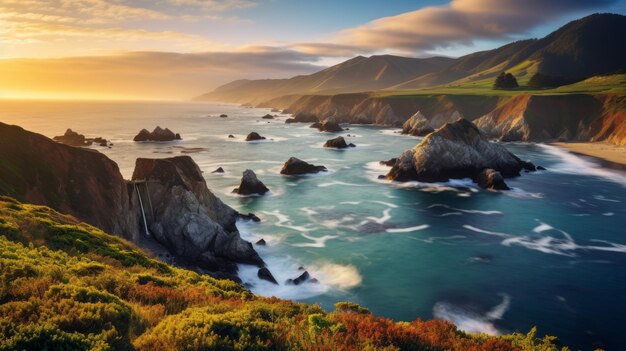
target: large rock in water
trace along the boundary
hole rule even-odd
[[[264,140],[267,139],[256,132],[252,132],[248,134],[245,140],[248,141]]]
[[[243,178],[242,176],[241,182],[238,188],[234,189],[233,192],[242,195],[251,195],[256,194],[263,195],[270,190],[259,180],[254,172],[250,169],[246,169],[243,173]]]
[[[80,147],[84,146],[88,146],[92,145],[92,142],[88,141],[85,136],[76,132],[71,129],[67,129],[63,136],[57,136],[53,137],[53,140],[67,145]]]
[[[167,141],[180,140],[181,138],[179,134],[176,134],[167,128],[163,129],[158,126],[151,132],[145,129],[143,129],[134,137],[133,141]]]
[[[317,122],[313,123],[310,127],[315,128],[322,132],[338,132],[343,131],[343,128],[335,121],[331,119],[327,119],[321,122]]]
[[[262,267],[264,263],[250,243],[241,238],[235,224],[238,214],[235,210],[226,205],[209,190],[198,166],[188,155],[162,159],[137,158],[132,180],[145,182],[149,196],[144,195],[144,206],[151,236],[178,257],[183,258],[215,275],[228,277],[234,275],[237,271],[236,263],[248,263]]]
[[[324,147],[329,148],[335,148],[342,149],[350,147],[355,147],[357,146],[352,143],[347,144],[345,140],[342,136],[338,136],[338,137],[328,140],[325,142]]]
[[[502,145],[491,142],[484,137],[475,125],[463,118],[453,123],[449,123],[427,136],[416,146],[400,155],[390,171],[386,176],[387,179],[399,181],[408,181],[415,180],[425,182],[437,182],[446,181],[452,178],[470,178],[476,180],[480,172],[486,169],[491,169],[498,172],[504,177],[510,177],[519,176],[521,169],[530,166],[511,153]]]
[[[291,157],[285,163],[282,168],[280,173],[284,175],[298,175],[310,173],[317,173],[323,171],[327,171],[326,166],[317,165],[313,165],[299,159],[295,157]]]
[[[408,134],[414,136],[424,136],[434,131],[428,120],[422,115],[420,111],[418,111],[405,122],[402,129],[402,134]]]

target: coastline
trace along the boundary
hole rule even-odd
[[[622,146],[601,142],[554,142],[548,144],[561,148],[566,149],[572,153],[593,158],[597,160],[605,167],[620,170],[626,170],[626,146]]]

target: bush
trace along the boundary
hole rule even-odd
[[[518,83],[515,77],[511,73],[503,72],[496,78],[494,85],[494,89],[513,89],[519,87]]]

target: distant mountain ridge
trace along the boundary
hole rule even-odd
[[[521,85],[529,85],[539,88],[550,87],[577,82],[596,75],[626,72],[626,40],[620,40],[626,37],[626,16],[615,14],[594,14],[569,23],[541,39],[531,39],[514,42],[495,49],[473,53],[456,59],[442,57],[422,58],[411,58],[388,55],[365,57],[359,56],[311,75],[298,76],[288,79],[238,80],[219,87],[212,92],[200,96],[195,99],[255,104],[284,95],[304,94],[331,94],[365,92],[384,90],[404,90],[430,88],[445,85],[456,85],[487,84],[503,71],[510,71],[516,75]]]

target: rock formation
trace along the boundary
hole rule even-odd
[[[163,129],[158,126],[151,132],[145,129],[143,129],[134,137],[133,141],[139,142],[144,141],[167,141],[180,140],[181,138],[180,134],[176,133],[176,134],[167,128]]]
[[[494,170],[489,168],[480,171],[474,180],[481,188],[495,190],[511,190],[506,184],[500,172]]]
[[[408,134],[414,136],[424,136],[434,131],[428,120],[418,111],[405,122],[402,129],[402,134]]]
[[[217,169],[211,172],[212,173],[223,173],[225,172],[223,168],[222,167],[218,167]]]
[[[143,201],[150,233],[158,242],[179,258],[183,258],[217,276],[229,277],[237,272],[236,262],[252,264],[262,267],[264,263],[253,248],[252,244],[242,239],[235,225],[238,213],[224,203],[209,190],[199,168],[188,155],[164,159],[137,159],[132,180],[145,182],[146,194],[141,195],[149,201]]]
[[[94,143],[105,147],[111,144],[105,139],[100,137],[92,138],[87,138],[83,135],[76,132],[71,129],[67,129],[64,135],[58,136],[53,137],[53,140],[58,142],[64,144],[77,147],[81,147],[90,146]]]
[[[259,180],[254,172],[250,169],[246,169],[243,174],[239,187],[234,189],[233,192],[242,195],[255,195],[253,194],[263,195],[270,190]]]
[[[266,241],[262,238],[263,239],[259,239],[255,244],[257,245],[264,246],[266,245]]]
[[[285,163],[282,168],[280,173],[284,175],[298,175],[310,173],[318,173],[322,171],[327,171],[326,167],[319,165],[313,165],[294,157],[290,157]]]
[[[317,122],[313,123],[310,127],[315,128],[322,132],[338,132],[343,131],[343,129],[336,121],[329,119],[327,119],[321,122]]]
[[[306,113],[297,113],[293,118],[289,118],[284,122],[288,124],[291,123],[310,123],[319,122],[319,120],[315,115]]]
[[[278,283],[268,268],[264,267],[263,267],[259,269],[257,275],[259,279],[262,279],[270,282],[274,284],[278,285]]]
[[[291,285],[299,285],[305,283],[318,283],[318,281],[316,278],[312,278],[308,272],[309,271],[304,271],[301,275],[294,279],[287,279],[286,283],[284,284]]]
[[[447,181],[452,178],[469,178],[477,180],[480,174],[485,173],[479,178],[485,181],[478,183],[493,187],[503,187],[498,182],[499,174],[503,177],[511,177],[518,176],[523,168],[528,168],[533,164],[522,161],[500,144],[489,142],[472,123],[463,118],[453,123],[446,124],[441,128],[425,137],[418,145],[400,155],[390,171],[386,176],[387,179],[399,181],[408,181],[415,180],[425,182],[438,182]],[[487,169],[491,169],[491,171],[482,172]]]
[[[260,118],[265,119],[274,119],[274,116],[270,115],[271,114],[267,114],[262,117]]]
[[[229,116],[226,114],[220,114],[220,116],[218,117],[222,118],[226,118]]]
[[[342,149],[350,147],[354,147],[357,146],[352,143],[347,144],[345,140],[342,136],[338,136],[338,137],[328,140],[325,142],[324,147],[329,148],[333,148]]]
[[[265,140],[266,138],[262,136],[255,132],[252,132],[248,134],[245,140],[248,141]]]
[[[379,161],[379,164],[382,165],[386,166],[391,167],[395,165],[397,161],[397,158],[391,158],[391,159],[384,161],[386,160]]]

